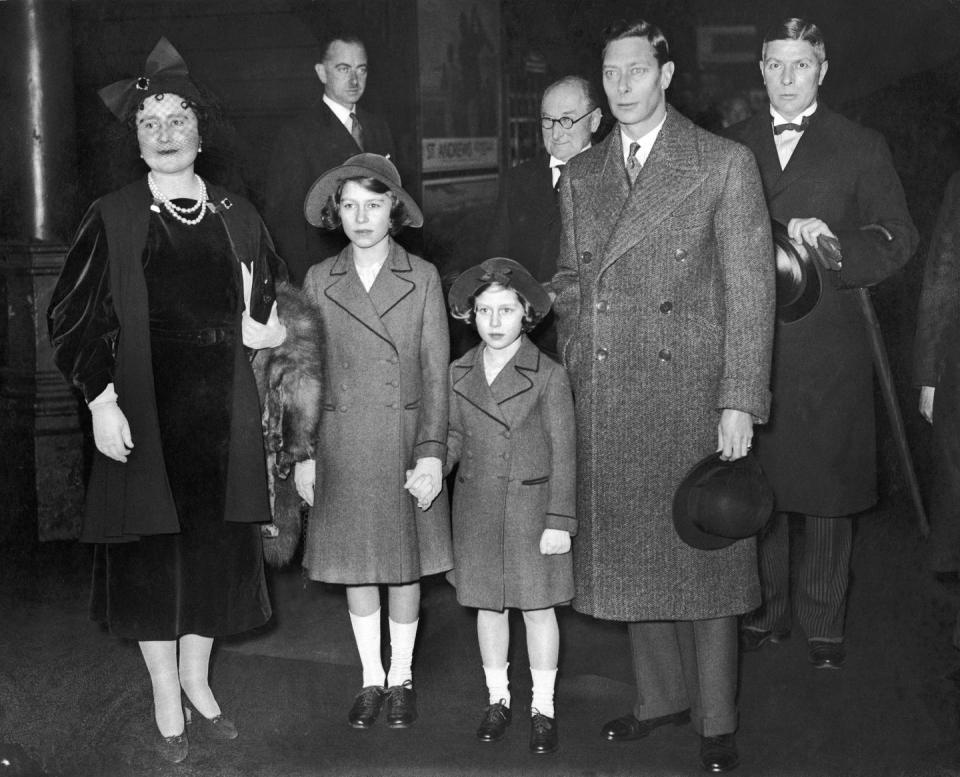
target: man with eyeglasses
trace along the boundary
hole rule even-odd
[[[587,79],[577,76],[565,76],[546,88],[541,101],[540,120],[545,153],[510,170],[503,177],[492,230],[487,246],[487,255],[508,257],[524,265],[539,282],[550,281],[556,269],[561,223],[556,191],[564,165],[577,154],[590,146],[592,137],[599,127],[602,115],[596,90]],[[556,334],[554,318],[551,313],[531,335],[541,348],[551,355],[556,355]]]

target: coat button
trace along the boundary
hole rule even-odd
[[[685,249],[676,249],[675,254],[675,260],[679,262],[683,262],[687,258],[688,254]]]
[[[596,310],[602,313],[607,311],[608,307],[608,302],[605,300],[599,300],[595,305]]]
[[[581,261],[586,264],[590,263],[593,258],[591,251],[585,251],[581,253]]]
[[[672,354],[669,349],[663,348],[658,352],[658,358],[663,362],[669,362],[672,358]]]
[[[595,354],[597,361],[604,361],[608,357],[608,353],[607,349],[603,348],[598,348]]]
[[[673,303],[668,300],[661,303],[659,309],[662,314],[668,314],[672,312],[673,308]]]
[[[348,409],[346,405],[340,405],[337,410],[341,413],[346,413]]]
[[[343,382],[340,386],[340,389],[343,391],[347,391],[348,389],[348,384],[344,383]]]
[[[395,388],[399,386],[399,381],[397,380],[391,380],[388,385],[395,387]]]
[[[343,369],[348,369],[350,365],[349,366],[349,362],[343,362],[342,365]]]

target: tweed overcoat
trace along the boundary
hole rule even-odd
[[[752,149],[758,163],[771,216],[785,224],[794,217],[816,217],[825,221],[840,240],[844,266],[841,273],[824,272],[822,300],[805,319],[777,326],[773,360],[773,406],[769,425],[759,432],[756,449],[775,493],[777,510],[827,517],[842,516],[866,509],[876,501],[876,464],[872,360],[855,288],[877,284],[907,262],[917,246],[917,233],[907,209],[904,193],[885,142],[878,132],[862,127],[819,104],[784,170],[780,168],[768,112],[762,112],[727,130],[728,136]],[[894,237],[889,243],[875,231],[860,230],[867,224],[882,224]]]
[[[578,536],[574,542],[575,608],[596,617],[619,620],[687,620],[722,617],[753,610],[759,602],[755,541],[752,537],[720,550],[699,551],[681,542],[672,525],[672,498],[683,477],[697,461],[717,448],[719,411],[737,408],[765,421],[769,410],[769,366],[774,314],[774,268],[770,223],[756,166],[748,150],[700,129],[669,107],[665,122],[632,190],[627,180],[619,129],[568,163],[560,187],[563,230],[559,268],[554,280],[561,349],[574,389],[578,432]]]
[[[335,255],[346,246],[347,240],[342,230],[326,231],[310,225],[304,218],[304,203],[308,189],[320,175],[361,151],[350,132],[321,98],[303,114],[281,128],[272,151],[265,187],[263,214],[279,253],[288,265],[291,281],[300,286],[311,264],[324,258]],[[396,164],[393,136],[385,119],[358,106],[356,112],[363,129],[364,151],[390,156]]]
[[[403,487],[406,474],[420,457],[445,457],[448,411],[449,340],[446,311],[438,273],[433,265],[407,252],[391,240],[389,255],[368,293],[363,286],[354,266],[351,247],[309,269],[303,290],[321,313],[324,336],[325,377],[316,458],[315,501],[310,513],[303,564],[312,579],[345,584],[407,583],[452,567],[448,496],[444,490],[426,512]]]
[[[539,548],[541,533],[548,528],[576,533],[575,504],[575,423],[572,396],[566,372],[524,336],[519,350],[489,385],[484,374],[482,343],[450,365],[450,422],[448,434],[447,468],[459,461],[453,497],[454,582],[461,605],[500,611],[505,608],[540,609],[571,601],[574,592],[571,554],[541,555]]]

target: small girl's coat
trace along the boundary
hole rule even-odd
[[[570,601],[574,594],[571,554],[542,555],[539,550],[540,537],[545,527],[576,533],[575,504],[575,423],[571,389],[564,369],[542,353],[524,336],[518,352],[490,385],[484,376],[482,343],[450,365],[450,409],[447,468],[459,461],[453,497],[454,580],[461,605],[500,611],[505,608],[539,609]]]

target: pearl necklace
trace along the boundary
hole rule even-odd
[[[195,205],[188,207],[182,207],[174,204],[159,188],[151,171],[147,176],[149,188],[155,202],[161,203],[172,217],[186,225],[197,225],[205,216],[208,195],[205,183],[202,178],[195,174],[195,179],[199,183],[201,192],[200,198]],[[192,218],[185,217],[196,212],[196,216]]]

